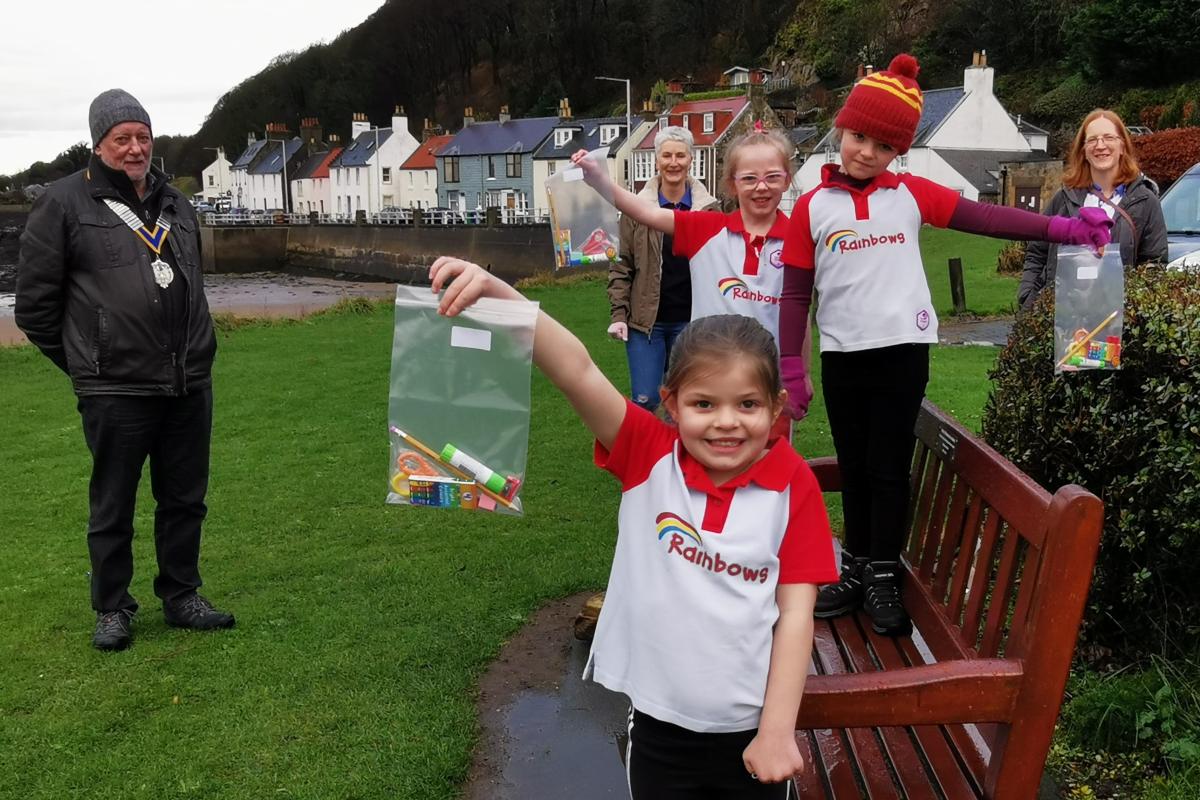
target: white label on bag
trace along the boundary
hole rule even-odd
[[[451,346],[481,350],[490,352],[492,334],[490,330],[473,329],[456,326],[452,326],[451,337]]]
[[[1093,280],[1097,278],[1099,274],[1099,265],[1093,265],[1091,266],[1080,266],[1077,271],[1077,280]]]
[[[570,167],[562,171],[562,178],[564,182],[569,182],[582,180],[584,176],[583,170],[578,167]]]

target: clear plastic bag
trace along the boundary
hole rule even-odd
[[[596,264],[608,264],[617,261],[619,250],[619,220],[616,208],[597,191],[584,182],[582,169],[572,166],[553,174],[545,182],[549,207],[556,269]],[[588,152],[587,158],[597,161],[607,170],[607,147]]]
[[[1101,258],[1087,247],[1061,245],[1058,250],[1055,284],[1055,373],[1085,369],[1120,369],[1124,297],[1124,267],[1117,247],[1108,247]]]
[[[519,492],[525,475],[530,420],[530,381],[537,302],[483,298],[453,319],[437,314],[438,297],[426,287],[397,286],[388,416],[390,439],[387,503],[486,510],[521,515]]]

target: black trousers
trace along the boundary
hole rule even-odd
[[[154,531],[158,568],[153,590],[164,602],[196,590],[201,584],[198,566],[202,522],[206,515],[205,497],[208,483],[212,408],[211,388],[181,397],[136,397],[112,395],[84,395],[77,400],[86,442],[94,459],[89,491],[90,514],[87,538],[91,565],[91,594],[93,608],[99,612],[118,610],[137,611],[137,603],[128,591],[133,574],[133,523],[137,491],[144,463],[149,457],[152,492],[156,502]]]
[[[762,784],[745,770],[742,754],[756,734],[756,730],[728,733],[698,733],[651,717],[634,709],[630,716],[628,753],[626,761],[632,800],[786,800],[792,796],[791,781],[779,784]]]
[[[929,346],[925,344],[905,344],[855,352],[827,352],[822,354],[822,389],[843,483],[842,497],[845,529],[845,549],[851,555],[879,561],[897,561],[904,543],[910,491],[909,477],[915,441],[914,428],[929,377]]]

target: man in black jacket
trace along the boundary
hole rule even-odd
[[[152,489],[156,501],[155,536],[158,570],[153,589],[162,601],[166,623],[177,627],[207,629],[233,627],[234,616],[217,610],[196,591],[201,584],[198,566],[202,522],[205,518],[212,411],[211,366],[217,345],[201,278],[199,227],[190,204],[151,163],[152,135],[149,115],[136,99],[119,88],[104,92],[92,102],[88,117],[95,152],[86,169],[53,183],[32,207],[20,244],[15,320],[30,341],[70,377],[77,397],[85,439],[93,458],[88,533],[92,602],[97,618],[92,644],[103,651],[127,648],[137,603],[128,591],[133,573],[132,541],[135,500],[143,464],[149,457]]]

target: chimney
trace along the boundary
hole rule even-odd
[[[356,140],[359,135],[369,131],[371,126],[366,114],[362,113],[352,113],[351,133],[350,136],[351,141]]]
[[[972,60],[971,67],[978,67],[980,64],[980,54],[978,50],[972,52]]]
[[[436,135],[436,130],[429,118],[424,118],[423,122],[423,126],[421,134],[421,141],[424,142]]]
[[[864,65],[860,62],[857,66],[856,76],[855,80],[856,82],[862,79],[865,75],[864,69]]]
[[[304,148],[309,154],[319,151],[323,145],[323,130],[317,117],[310,117],[308,118],[303,118],[300,123],[300,136]]]
[[[340,145],[340,136],[335,133],[331,133],[328,137],[328,143],[331,149],[335,147]]]
[[[409,133],[407,117],[403,105],[396,105],[394,108],[391,122],[393,133],[397,135],[404,133]]]
[[[993,95],[994,70],[986,65],[986,51],[980,51],[974,55],[972,65],[964,70],[964,91],[968,94],[977,93],[981,95]]]
[[[463,122],[463,128],[468,127],[474,123],[474,119],[473,108],[468,106],[464,109]]]
[[[865,67],[864,77],[873,74],[874,70],[873,65],[870,64],[866,64]]]
[[[653,103],[649,98],[643,101],[641,113],[642,119],[646,121],[654,121],[657,116]]]
[[[669,112],[674,106],[683,101],[684,95],[684,91],[683,82],[678,79],[672,79],[668,84],[665,99],[665,110]]]
[[[569,103],[569,99],[565,97],[559,100],[558,115],[560,121],[566,121],[572,119],[572,112]]]
[[[274,123],[268,123],[266,127],[265,138],[269,140],[283,141],[288,138],[288,130],[286,124],[276,122]]]
[[[506,123],[510,121],[511,117],[508,104],[500,106],[498,118],[500,123]]]

